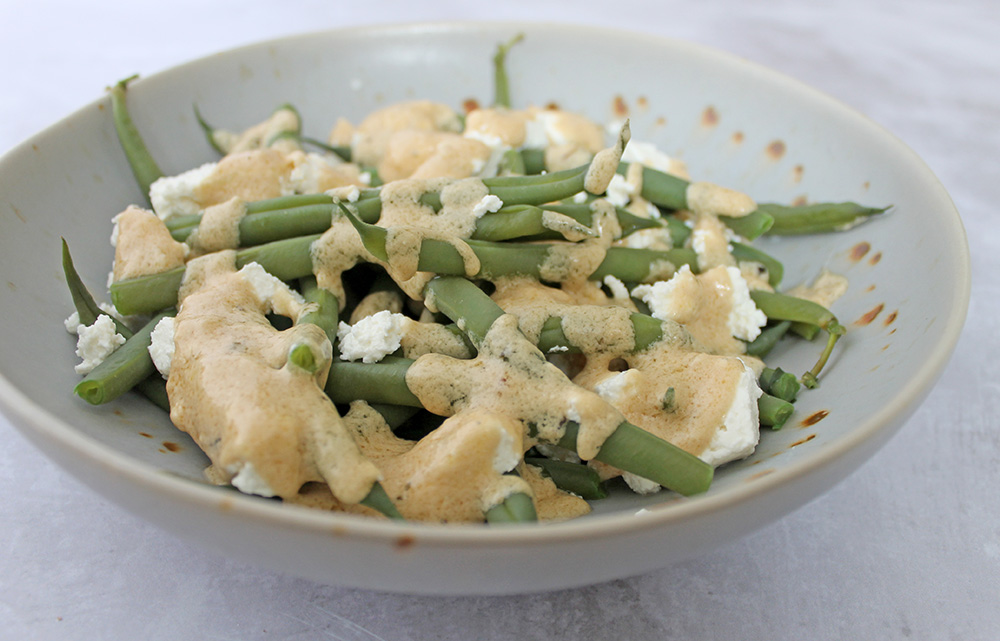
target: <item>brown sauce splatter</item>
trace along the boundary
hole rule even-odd
[[[866,293],[874,291],[876,289],[876,285],[874,284],[870,284],[865,290]]]
[[[755,480],[761,478],[770,474],[774,473],[774,468],[769,468],[756,473],[746,479],[747,482]]]
[[[480,108],[479,102],[474,98],[467,98],[462,104],[465,113],[469,113],[476,110]]]
[[[895,333],[897,328],[892,328],[894,329],[890,330],[889,335],[891,335]]]
[[[708,106],[703,112],[701,118],[701,125],[708,127],[713,127],[719,123],[719,114],[713,106]]]
[[[228,497],[223,497],[220,501],[218,505],[220,511],[227,512],[231,511],[234,507],[234,503],[232,499]]]
[[[884,304],[880,303],[856,321],[855,320],[855,325],[864,326],[868,325],[875,320],[884,308]]]
[[[734,144],[743,144],[745,137],[744,133],[740,131],[737,131],[732,134],[731,139]]]
[[[37,144],[32,144],[32,150],[36,152],[40,151],[39,146],[38,148]]]
[[[12,206],[11,208],[16,217],[23,223],[25,223],[28,221],[26,219],[19,210],[18,208]]]
[[[7,285],[9,289],[13,292],[17,290],[17,289],[16,285],[12,282],[11,281],[7,281]]]
[[[816,434],[812,434],[802,439],[792,443],[789,446],[789,448],[792,448],[810,441],[816,437]]]
[[[116,409],[112,412],[117,416],[124,416],[123,412],[119,409]]]
[[[656,120],[654,124],[658,127],[661,127],[666,125],[666,118],[662,116],[661,116],[656,119]]]
[[[801,421],[800,426],[810,426],[814,425],[819,422],[825,418],[829,415],[829,410],[818,410],[812,414]]]
[[[766,152],[769,157],[774,160],[778,160],[782,158],[786,151],[786,145],[782,140],[777,140],[770,143],[766,148]]]
[[[139,435],[144,437],[152,439],[154,437],[150,434],[145,432],[139,432]]]
[[[548,103],[547,103],[544,108],[544,109],[551,110],[559,110],[559,104],[553,101]]]
[[[865,181],[863,184],[863,189],[867,190],[870,189],[871,185],[870,181]]]
[[[620,117],[626,117],[629,113],[629,108],[622,95],[616,95],[613,100],[612,109],[615,116]]]
[[[855,245],[850,252],[850,259],[856,262],[862,259],[871,249],[871,245],[867,242],[863,241]]]
[[[411,535],[403,535],[397,539],[395,544],[397,549],[402,550],[406,550],[411,548],[415,545],[416,541],[415,537]]]
[[[649,105],[649,101],[647,97],[643,96],[639,96],[637,99],[637,106],[642,109],[646,109]]]
[[[793,182],[801,182],[804,174],[804,165],[796,165],[793,169]]]
[[[896,310],[887,315],[883,322],[885,326],[892,324],[896,319],[898,315],[898,310]]]
[[[168,441],[164,441],[162,444],[165,449],[171,452],[178,452],[182,450],[181,446],[173,442]]]
[[[870,265],[874,266],[875,265],[880,261],[882,257],[882,253],[880,252],[876,252],[869,260]]]
[[[792,206],[804,206],[808,204],[808,200],[806,196],[802,195],[795,198],[792,202]]]

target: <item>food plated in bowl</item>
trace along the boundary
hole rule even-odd
[[[749,530],[807,500],[870,453],[912,407],[913,378],[892,383],[897,365],[917,356],[904,347],[918,328],[902,324],[914,294],[892,291],[903,283],[877,281],[877,275],[907,260],[890,252],[890,241],[915,228],[896,226],[908,199],[875,170],[888,165],[920,171],[933,193],[934,179],[887,135],[847,110],[770,73],[688,45],[603,33],[608,46],[580,63],[600,77],[643,58],[693,91],[680,97],[625,75],[602,95],[584,93],[560,73],[559,48],[547,49],[576,29],[547,26],[457,25],[373,30],[336,38],[324,33],[225,54],[132,84],[129,96],[134,120],[162,165],[174,174],[213,158],[194,121],[192,102],[205,114],[224,114],[226,124],[259,121],[262,95],[295,104],[306,126],[326,127],[335,113],[357,121],[380,106],[419,96],[458,106],[470,98],[489,100],[492,79],[484,64],[495,45],[521,30],[527,36],[510,62],[511,83],[517,104],[555,102],[603,121],[627,112],[633,134],[683,158],[693,176],[744,191],[760,201],[841,200],[895,204],[894,212],[868,225],[833,236],[811,236],[766,244],[801,281],[811,280],[822,266],[845,273],[852,285],[833,310],[849,329],[817,388],[796,401],[797,416],[779,432],[766,433],[754,456],[720,469],[708,493],[684,499],[668,494],[640,497],[620,493],[594,503],[594,513],[573,522],[494,528],[393,523],[306,511],[209,487],[201,480],[206,459],[165,420],[131,396],[102,411],[67,397],[56,440],[70,439],[76,454],[63,459],[84,476],[109,470],[107,465],[88,466],[95,455],[131,479],[105,488],[135,510],[142,493],[174,504],[170,511],[173,528],[219,548],[226,526],[241,524],[239,537],[224,537],[233,552],[278,567],[341,583],[426,591],[427,573],[435,560],[456,568],[435,591],[506,591],[564,586],[627,574],[649,566],[638,554],[592,560],[586,570],[559,562],[540,577],[527,558],[552,545],[550,559],[575,557],[610,537],[639,550],[671,530],[670,545],[655,545],[654,557],[662,564]],[[68,239],[81,274],[88,284],[104,283],[109,262],[107,218],[141,197],[118,150],[105,108],[84,112],[72,131],[98,138],[72,143],[91,157],[102,144],[110,166],[100,185],[84,185],[74,196],[87,198],[95,218],[85,222],[82,215],[54,233]],[[805,372],[816,359],[817,345],[805,342],[780,349],[773,356],[788,371]],[[933,369],[942,366],[954,335],[945,331],[942,347],[927,350]],[[274,527],[295,547],[271,543],[267,553],[256,548]],[[865,405],[872,385],[852,388],[867,375],[885,387]],[[786,111],[780,121],[768,116],[779,95]],[[517,59],[551,61],[551,68],[519,64]],[[944,245],[961,268],[962,247]],[[51,130],[34,141],[39,157]],[[59,327],[68,310],[63,306],[52,315]],[[503,559],[509,555],[525,560],[519,568]],[[430,67],[438,73],[418,77],[415,70]],[[915,379],[924,388],[936,372]],[[873,334],[877,348],[858,342]],[[842,394],[853,399],[849,406],[834,401]],[[133,429],[108,428],[128,420]],[[52,297],[66,301],[64,289]],[[61,361],[73,365],[65,349]],[[888,397],[889,410],[877,410]]]

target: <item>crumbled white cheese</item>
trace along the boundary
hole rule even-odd
[[[251,262],[242,267],[238,273],[251,285],[257,298],[266,306],[268,310],[292,318],[296,318],[301,308],[307,304],[301,294],[291,288],[281,280],[267,272],[261,265],[255,262]]]
[[[500,436],[500,441],[497,446],[492,464],[494,471],[501,474],[509,471],[513,469],[520,463],[522,453],[519,448],[520,443],[516,442],[512,434],[501,426],[497,426]]]
[[[744,458],[752,454],[759,440],[759,419],[757,401],[762,393],[753,370],[744,365],[744,372],[736,381],[732,402],[721,425],[705,450],[698,457],[710,465],[718,466],[731,461]]]
[[[635,194],[635,185],[629,183],[625,177],[620,174],[616,173],[612,178],[608,186],[605,196],[606,200],[612,204],[619,207],[623,207],[627,205]]]
[[[767,317],[756,305],[751,297],[748,284],[738,267],[726,267],[732,285],[731,294],[732,307],[728,318],[728,326],[733,336],[742,340],[751,341],[757,337],[767,322]]]
[[[122,335],[117,333],[115,323],[109,315],[101,314],[91,326],[78,325],[77,329],[78,339],[76,353],[83,361],[74,367],[77,373],[85,375],[89,373],[127,340]]]
[[[649,168],[653,169],[666,173],[671,173],[671,169],[674,163],[672,158],[657,148],[654,144],[647,142],[632,140],[626,148],[622,158],[622,162],[631,163],[637,163]]]
[[[347,361],[361,360],[366,363],[376,362],[399,349],[409,319],[403,315],[386,310],[382,310],[359,321],[353,326],[341,321],[338,328],[338,341],[341,359]]]
[[[660,320],[671,320],[681,323],[687,322],[697,310],[699,304],[700,290],[700,284],[688,265],[684,263],[669,280],[661,280],[651,284],[637,285],[632,291],[632,295],[643,302],[649,307],[651,315]]]
[[[252,494],[265,497],[273,497],[275,495],[269,484],[256,471],[252,463],[247,462],[242,465],[239,470],[231,480],[231,484],[243,493]]]
[[[581,191],[574,195],[572,199],[574,203],[579,204],[586,203],[589,197],[585,191]]]
[[[625,300],[629,299],[630,296],[627,288],[621,280],[614,276],[609,274],[603,280],[604,285],[607,286],[611,293],[612,298],[616,299]]]
[[[324,155],[313,152],[303,154],[294,154],[290,156],[293,160],[293,167],[287,178],[281,181],[281,195],[306,194],[317,193],[321,191],[320,184],[329,169],[344,163],[334,155]]]
[[[549,138],[547,130],[547,125],[544,116],[544,112],[540,112],[534,119],[527,120],[525,124],[525,138],[523,146],[530,149],[543,149],[549,146]]]
[[[78,312],[75,311],[64,321],[64,325],[68,333],[75,335],[79,334],[78,333],[78,329],[81,325],[79,316]]]
[[[162,177],[151,184],[149,197],[154,211],[161,220],[166,220],[174,216],[198,214],[202,209],[194,199],[194,192],[210,175],[216,169],[217,163],[207,163],[176,176]]]
[[[594,386],[594,392],[613,405],[621,399],[627,398],[636,394],[638,389],[643,383],[641,371],[633,369],[629,369],[624,371],[611,373]]]
[[[655,482],[628,472],[622,472],[622,478],[631,490],[637,494],[644,495],[658,493],[661,489],[661,485]]]
[[[674,248],[669,228],[665,227],[653,227],[651,228],[637,230],[627,236],[623,240],[623,245],[630,248],[645,249],[654,249],[664,251]]]
[[[492,213],[498,211],[503,205],[502,200],[498,197],[489,193],[473,206],[471,213],[474,217],[479,218],[488,213]]]
[[[174,317],[166,316],[160,320],[154,328],[150,336],[151,340],[148,350],[156,368],[164,379],[168,379],[172,360],[174,353],[174,332],[175,328]]]
[[[353,203],[357,202],[360,197],[360,189],[355,185],[350,185],[327,190],[325,193],[336,199]]]

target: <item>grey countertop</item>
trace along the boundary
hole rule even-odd
[[[449,598],[381,594],[318,584],[222,558],[158,530],[98,496],[41,455],[0,416],[0,637],[14,639],[336,639],[347,641],[454,639],[930,639],[1000,639],[1000,287],[997,160],[1000,152],[1000,6],[992,0],[795,2],[551,2],[470,3],[451,1],[357,3],[345,8],[329,2],[172,2],[169,11],[133,2],[79,3],[75,2],[0,3],[0,56],[4,91],[0,95],[0,152],[98,97],[108,83],[136,72],[150,73],[208,53],[269,37],[356,24],[453,19],[528,19],[600,24],[686,39],[720,48],[788,74],[856,108],[898,136],[922,157],[949,190],[966,224],[972,255],[972,301],[965,332],[937,387],[894,439],[860,470],[819,499],[745,539],[658,572],[589,587],[541,595]]]

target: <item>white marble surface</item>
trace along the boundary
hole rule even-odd
[[[135,72],[147,74],[205,54],[263,38],[355,24],[445,19],[530,19],[602,24],[682,38],[721,48],[789,74],[855,107],[896,134],[920,154],[949,189],[967,226],[972,251],[973,297],[966,331],[940,383],[897,437],[865,466],[822,498],[744,540],[676,566],[639,577],[551,594],[494,598],[430,598],[380,594],[321,585],[220,558],[156,529],[103,500],[45,459],[0,416],[0,637],[14,639],[338,639],[343,641],[536,638],[555,639],[996,639],[1000,633],[1000,381],[999,227],[994,203],[1000,201],[996,166],[1000,148],[1000,6],[994,0],[795,2],[619,2],[372,2],[343,7],[331,2],[174,1],[169,10],[138,2],[0,2],[0,152],[99,96],[106,84]]]

